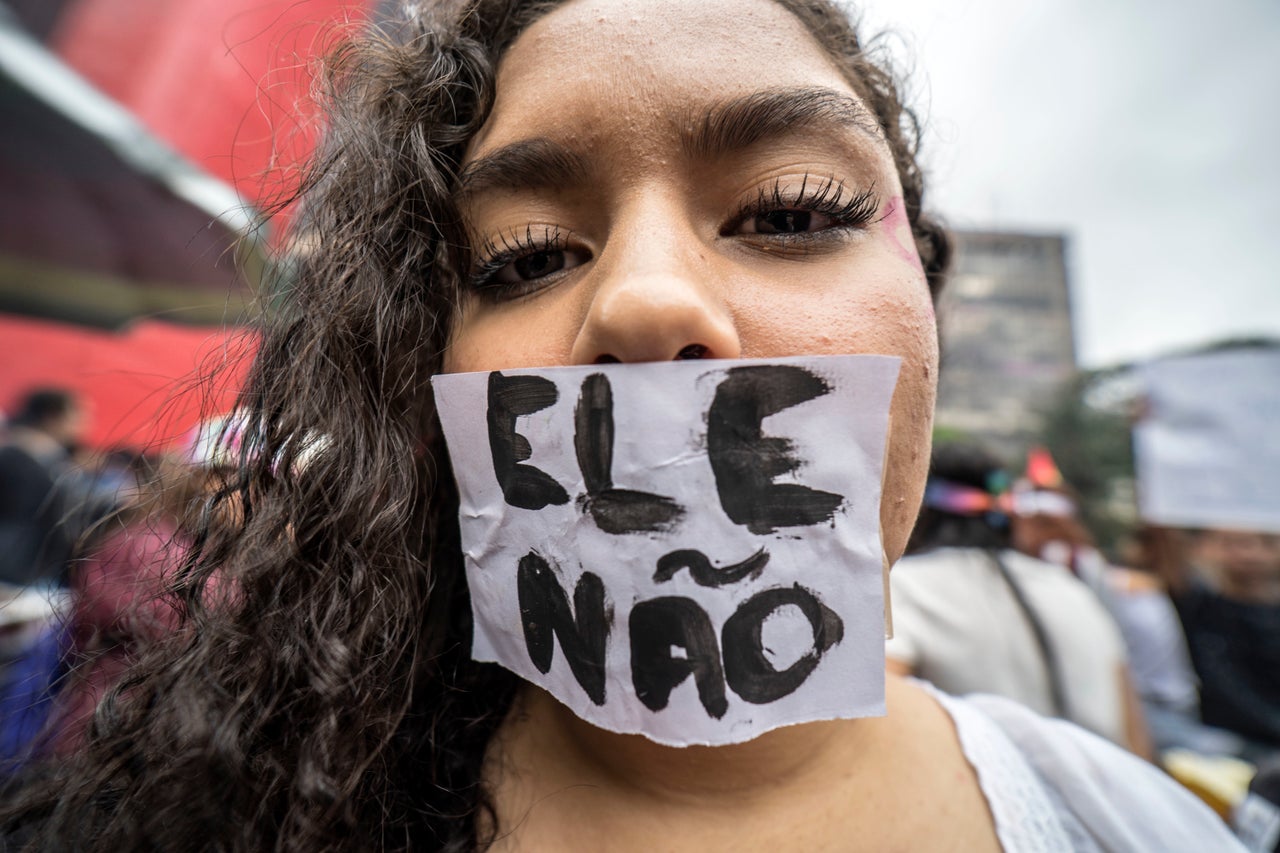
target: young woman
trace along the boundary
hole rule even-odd
[[[457,501],[427,382],[436,372],[697,358],[866,353],[900,356],[880,520],[888,558],[902,554],[925,484],[937,359],[931,292],[941,285],[947,241],[922,211],[913,122],[885,73],[866,58],[842,13],[822,0],[577,0],[557,2],[416,3],[399,32],[349,48],[337,59],[329,133],[306,196],[297,283],[289,312],[268,331],[243,403],[262,421],[243,459],[240,530],[202,541],[182,587],[192,628],[137,669],[100,713],[90,748],[14,807],[10,832],[33,845],[90,849],[742,850],[1069,849],[1078,838],[1125,850],[1113,786],[1143,787],[1181,812],[1162,825],[1132,807],[1146,850],[1231,840],[1155,772],[1078,733],[1050,737],[1028,713],[1006,709],[1008,736],[981,710],[898,680],[889,683],[887,717],[790,725],[736,746],[674,748],[588,726],[543,692],[470,657],[470,612],[458,543]],[[1076,761],[1091,796],[1055,793],[1021,755],[1042,742],[1049,760]],[[219,566],[237,579],[240,594],[220,608],[203,606],[200,585]],[[308,434],[325,435],[325,450],[299,466],[294,459]]]

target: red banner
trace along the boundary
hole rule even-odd
[[[22,395],[34,386],[53,386],[76,391],[87,405],[88,422],[85,443],[94,448],[177,449],[202,417],[230,411],[256,346],[256,334],[246,329],[194,328],[153,321],[140,322],[124,332],[115,333],[0,314],[0,406],[11,413]]]

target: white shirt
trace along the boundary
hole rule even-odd
[[[894,638],[886,642],[886,655],[911,667],[915,674],[951,694],[989,693],[1011,698],[1044,715],[1054,715],[1048,671],[1035,636],[1007,582],[989,556],[980,549],[946,548],[902,559],[890,573]],[[1093,592],[1064,568],[1006,549],[1000,557],[1037,614],[1058,660],[1066,702],[1065,717],[1119,744],[1125,741],[1124,699],[1119,674],[1126,659],[1124,643],[1117,625]]]
[[[1039,717],[1018,704],[997,696],[979,695],[959,699],[931,691],[952,717],[965,756],[974,769],[993,816],[998,838],[1005,853],[1231,853],[1246,849],[1212,810],[1156,767],[1068,722]]]

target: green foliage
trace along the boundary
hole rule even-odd
[[[932,440],[934,445],[974,441],[974,437],[968,432],[964,430],[948,426],[935,423],[932,433]]]
[[[1114,496],[1125,493],[1135,477],[1129,416],[1127,412],[1104,410],[1088,405],[1087,398],[1090,387],[1108,377],[1104,374],[1083,372],[1066,382],[1044,412],[1042,442],[1054,457],[1068,485],[1078,493],[1082,520],[1105,550],[1112,550],[1131,527],[1132,507],[1118,504]]]

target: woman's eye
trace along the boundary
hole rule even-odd
[[[743,220],[738,233],[753,234],[799,234],[819,231],[833,226],[836,222],[831,216],[815,211],[799,209],[772,210]]]
[[[549,250],[530,253],[506,264],[495,276],[496,281],[502,283],[517,283],[534,280],[564,269],[565,259],[563,250]]]
[[[529,252],[509,261],[494,273],[491,279],[491,283],[512,285],[532,282],[581,265],[586,259],[584,253],[569,249],[548,249]]]
[[[774,238],[762,242],[771,246],[787,243],[803,245],[831,244],[870,224],[880,207],[873,184],[860,191],[853,191],[833,176],[825,178],[806,175],[796,187],[785,185],[781,179],[772,186],[759,188],[756,198],[748,201],[730,218],[721,232],[721,236],[748,235]]]

